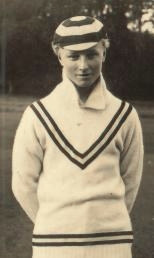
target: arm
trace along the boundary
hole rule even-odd
[[[34,118],[33,114],[28,107],[21,120],[18,128],[16,134],[14,142],[13,150],[12,163],[13,174],[12,179],[12,189],[15,196],[17,200],[20,204],[31,220],[34,222],[38,208],[37,189],[38,182],[39,178],[42,168],[43,152],[37,136],[36,131],[34,125]]]
[[[120,165],[121,175],[125,185],[125,199],[128,211],[131,212],[132,208],[134,204],[139,187],[141,179],[143,166],[143,141],[141,125],[136,111],[133,109],[130,115],[126,121],[126,123],[123,128],[124,142],[123,152],[121,154],[121,160]]]

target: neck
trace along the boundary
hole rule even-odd
[[[87,87],[80,87],[76,85],[75,86],[76,89],[80,98],[83,102],[85,102],[93,90],[100,79],[100,77],[98,77],[95,82],[91,85]]]

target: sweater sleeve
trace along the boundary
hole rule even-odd
[[[35,118],[29,106],[24,113],[22,118],[17,129],[14,141],[12,160],[12,168],[13,172],[12,179],[12,189],[15,196],[17,200],[20,204],[23,209],[27,214],[32,221],[33,221],[34,223],[38,208],[37,189],[38,182],[40,174],[42,169],[43,151],[38,138],[35,128],[34,124]]]
[[[127,208],[130,213],[134,204],[139,187],[141,179],[143,166],[143,152],[144,154],[143,145],[143,141],[141,125],[138,115],[135,109],[133,107],[132,113],[131,111],[130,117],[128,117],[124,126],[123,125],[124,143],[123,150],[121,154],[120,167],[121,175],[125,185],[125,199]]]

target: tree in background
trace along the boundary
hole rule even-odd
[[[61,21],[68,17],[76,15],[91,15],[96,17],[103,21],[107,29],[109,38],[111,39],[111,48],[109,49],[108,56],[106,63],[105,75],[108,81],[110,87],[117,95],[121,95],[126,97],[131,97],[135,96],[139,98],[145,95],[145,86],[151,90],[154,79],[151,67],[154,62],[153,58],[154,54],[153,44],[154,40],[152,35],[148,32],[143,32],[148,24],[154,27],[153,10],[154,4],[152,0],[125,0],[127,1],[119,0],[116,1],[112,0],[80,0],[76,1],[72,0],[25,0],[4,0],[6,8],[0,9],[0,21],[2,25],[0,34],[1,48],[1,57],[4,49],[6,49],[6,82],[7,87],[6,91],[10,90],[14,93],[38,93],[43,95],[50,91],[60,78],[58,78],[58,64],[56,59],[50,50],[50,45],[49,41],[50,37],[57,26]],[[6,38],[6,46],[4,46],[4,27]],[[147,16],[150,11],[151,15]]]

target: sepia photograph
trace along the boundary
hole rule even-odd
[[[154,0],[123,1],[119,0],[32,0],[1,0],[0,5],[0,233],[0,258],[154,258],[154,101]]]

